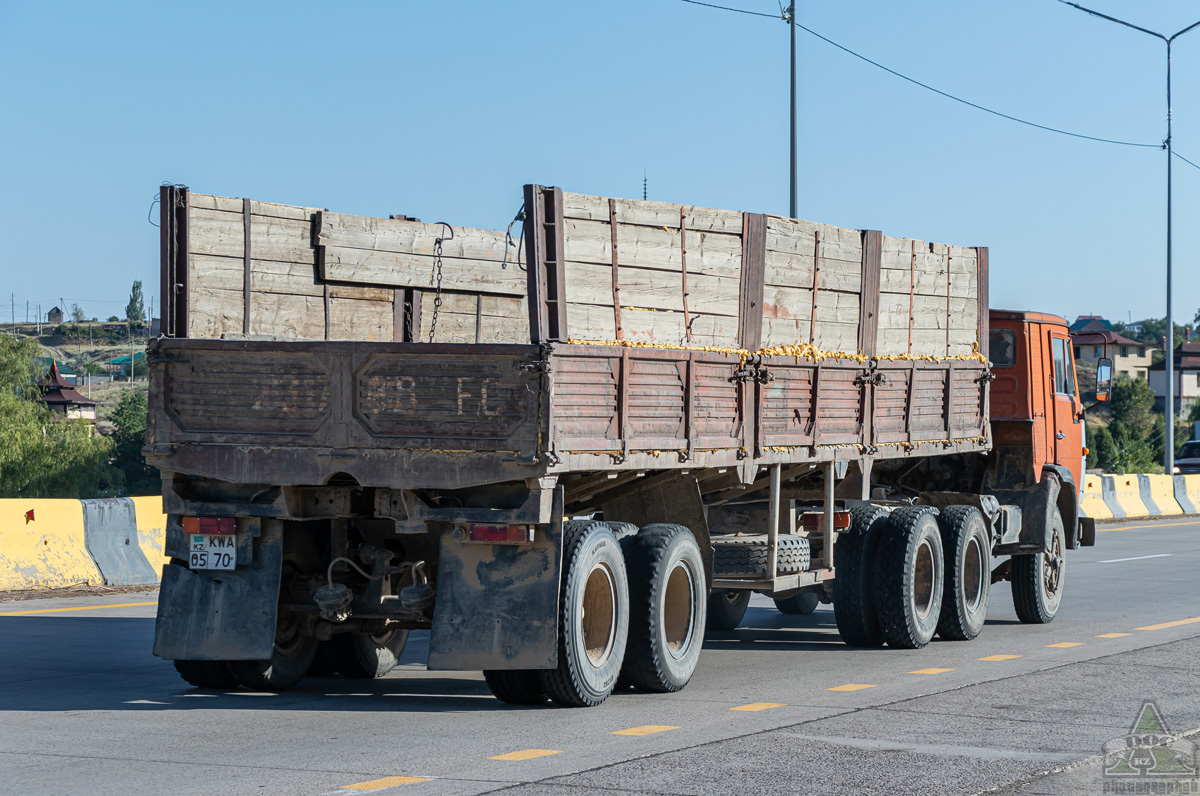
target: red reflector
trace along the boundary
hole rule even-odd
[[[472,524],[466,527],[468,531],[465,541],[491,543],[524,543],[530,541],[532,535],[530,527],[525,525],[494,525]]]
[[[824,513],[807,513],[802,516],[802,524],[804,528],[811,530],[818,529],[823,525]],[[834,512],[834,529],[848,528],[850,525],[851,517],[849,512],[842,511]]]
[[[233,535],[237,533],[236,518],[228,517],[182,517],[182,527],[185,533],[190,534],[223,535]]]

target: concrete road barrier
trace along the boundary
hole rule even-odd
[[[1184,514],[1200,514],[1200,475],[1173,475],[1174,495]]]
[[[1128,475],[1102,476],[1105,488],[1105,501],[1113,511],[1115,517],[1130,517],[1149,516],[1152,512],[1143,501],[1141,493],[1141,485],[1136,474]]]
[[[1093,475],[1085,475],[1083,481],[1083,488],[1081,492],[1079,507],[1083,515],[1095,519],[1112,519],[1114,516],[1111,510],[1105,502],[1103,493],[1101,476]]]
[[[134,504],[130,498],[111,498],[105,499],[82,500],[86,548],[98,567],[106,585],[153,585],[159,582],[159,573],[149,562],[139,545]]]
[[[75,500],[18,499],[0,499],[0,589],[11,590],[64,587],[79,584],[98,584],[102,582],[101,573],[86,548],[82,502]]]
[[[159,495],[147,497],[134,497],[130,498],[134,506],[138,543],[143,553],[156,573],[162,573],[162,567],[170,562],[170,557],[164,555],[165,528],[168,516],[162,512],[162,499]]]
[[[1153,507],[1150,513],[1156,516],[1178,516],[1184,514],[1183,510],[1175,498],[1173,478],[1167,475],[1154,475],[1140,474],[1139,479],[1143,500],[1149,508]]]

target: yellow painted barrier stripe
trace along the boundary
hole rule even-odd
[[[1195,618],[1184,619],[1136,628],[1138,631],[1150,631],[1171,628],[1200,622],[1200,617],[1193,617]]]
[[[657,725],[644,725],[614,732],[609,734],[632,736],[642,736],[679,729],[677,726]]]
[[[826,689],[831,691],[848,692],[857,691],[877,687],[875,684],[846,684],[828,689]]]
[[[908,672],[911,674],[916,674],[925,675],[945,673],[955,671],[955,669],[949,668],[934,668],[926,668]]]
[[[563,753],[562,750],[528,749],[494,756],[488,759],[507,761],[521,761]]]
[[[1004,661],[1016,659],[1022,657],[1021,655],[1012,655],[998,654],[979,658],[980,661]]]
[[[341,789],[348,790],[356,790],[365,791],[378,790],[406,784],[410,784],[427,781],[431,779],[430,777],[398,776],[391,776],[345,786]]]
[[[1191,521],[1151,524],[1133,525],[1103,528],[1096,528],[1097,532],[1105,532],[1131,530],[1149,530],[1157,528],[1178,526],[1185,525],[1200,525],[1200,520],[1195,520]]]
[[[776,708],[786,706],[786,703],[756,702],[734,707],[728,709],[732,711],[757,712]]]
[[[1044,645],[1049,648],[1068,648],[1080,646],[1084,645],[1084,642],[1062,642],[1058,643]]]
[[[40,609],[20,611],[6,612],[0,613],[0,617],[7,616],[19,616],[52,613],[97,610],[112,608],[122,608],[152,606],[157,605],[157,601],[141,602],[134,603],[112,604],[59,608]]]
[[[1107,633],[1098,635],[1095,637],[1102,638],[1116,638],[1125,637],[1131,635],[1130,633]]]

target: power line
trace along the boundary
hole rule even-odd
[[[1200,169],[1200,165],[1190,160],[1179,153],[1179,152],[1175,151],[1172,154],[1176,157],[1195,168]]]
[[[951,94],[901,73],[867,57],[797,22],[796,27],[848,54],[899,78],[949,99],[996,116],[1041,130],[1076,138],[1110,144],[1142,148],[1163,148],[1160,144],[1133,142],[1082,134],[1033,122],[1001,112]],[[778,19],[776,15],[699,2],[695,0],[682,0],[682,2],[735,12]]]

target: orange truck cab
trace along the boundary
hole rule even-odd
[[[1015,553],[1041,546],[1054,521],[1051,509],[1058,508],[1069,549],[1094,543],[1094,521],[1079,516],[1078,507],[1086,460],[1083,414],[1067,320],[1041,312],[990,310],[989,356],[995,377],[990,390],[990,413],[993,442],[985,483],[987,492],[1022,508],[1018,527],[1001,539],[1003,551]]]

